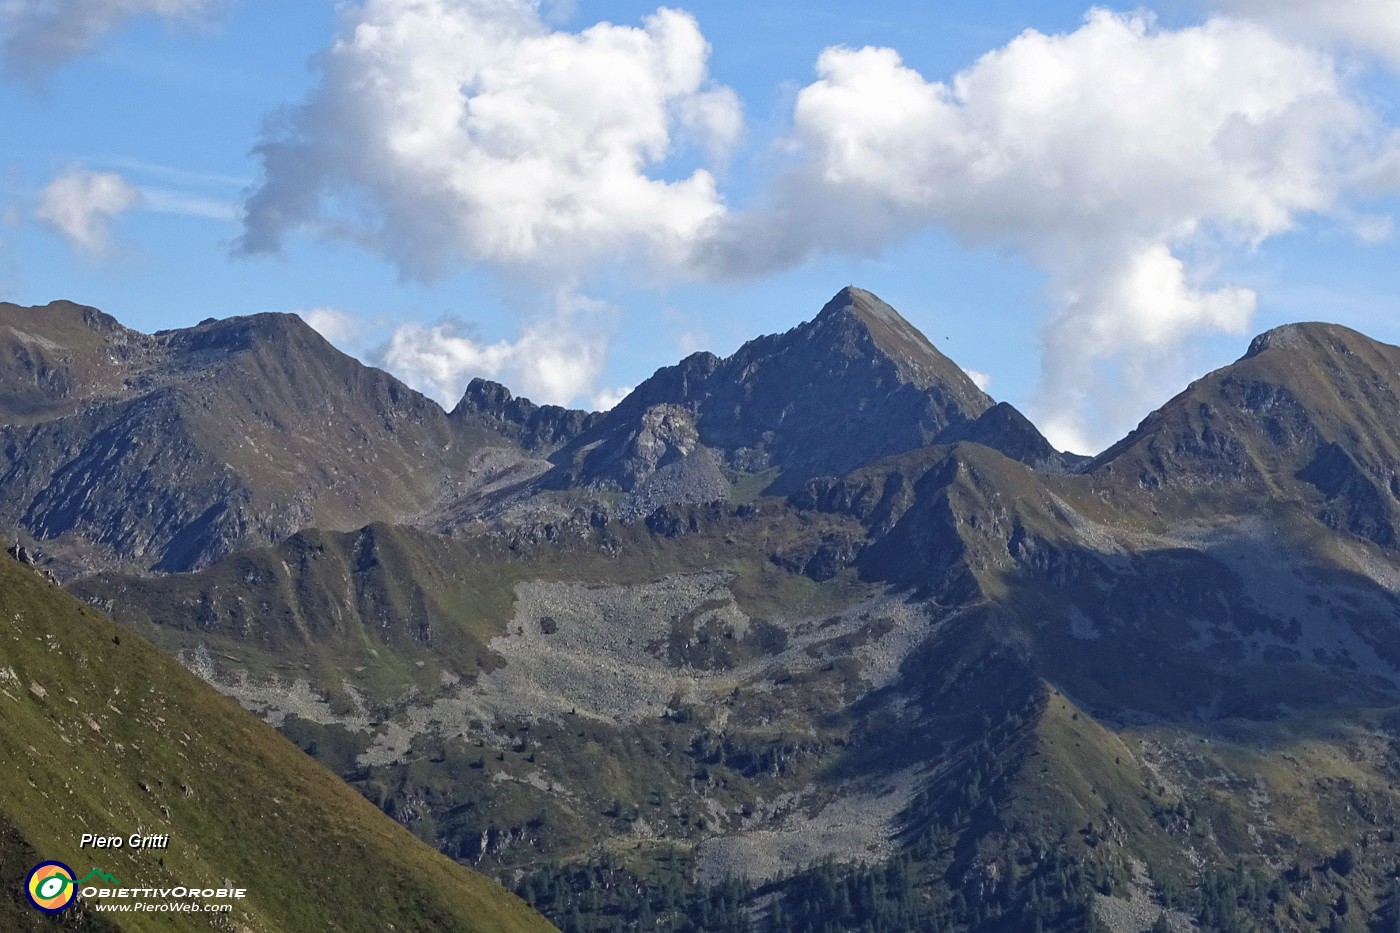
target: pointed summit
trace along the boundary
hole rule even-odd
[[[849,286],[838,293],[814,319],[781,334],[756,338],[724,360],[702,353],[657,372],[599,422],[558,453],[559,483],[610,482],[602,463],[592,463],[619,445],[608,440],[633,435],[655,405],[674,406],[692,413],[699,444],[712,451],[723,466],[734,473],[777,472],[773,492],[788,491],[814,475],[838,475],[882,457],[927,445],[947,430],[971,422],[992,406],[992,400],[959,368],[886,303],[867,291]]]
[[[820,332],[853,326],[864,331],[875,348],[889,358],[908,381],[927,387],[948,374],[949,367],[957,367],[945,355],[938,351],[930,341],[891,306],[872,293],[854,286],[846,286],[831,299],[809,326]]]
[[[965,441],[981,444],[1044,473],[1066,473],[1083,464],[1088,459],[1077,455],[1056,450],[1027,417],[1007,402],[998,402],[971,423],[950,429],[940,436],[939,443],[951,443]]]

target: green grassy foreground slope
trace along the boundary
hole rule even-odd
[[[81,874],[98,867],[131,886],[222,885],[231,881],[249,892],[231,915],[99,914],[80,902],[63,915],[65,928],[138,930],[215,929],[258,931],[527,931],[552,929],[546,921],[496,884],[453,863],[413,837],[280,736],[140,639],[67,595],[21,564],[0,559],[0,930],[48,929],[55,923],[26,905],[21,884],[31,866],[42,859],[59,859]],[[125,836],[137,832],[170,834],[168,850],[79,850],[82,832]]]

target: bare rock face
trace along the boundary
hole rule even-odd
[[[702,352],[661,370],[555,456],[558,468],[549,480],[555,488],[600,480],[608,474],[603,464],[630,439],[654,430],[645,421],[658,404],[690,412],[698,442],[711,450],[722,467],[737,472],[779,471],[773,491],[790,491],[814,475],[840,475],[879,458],[930,444],[951,427],[969,424],[993,404],[959,368],[887,304],[866,291],[846,287],[812,320],[785,333],[752,340],[726,360]]]
[[[699,447],[699,435],[690,412],[678,405],[660,404],[643,411],[638,429],[626,438],[624,451],[617,459],[617,479],[623,489],[632,489],[640,481],[652,476],[661,468],[689,456]]]
[[[584,452],[584,461],[571,478],[572,485],[624,491],[630,494],[615,511],[618,518],[633,519],[643,517],[664,506],[708,503],[725,500],[729,496],[730,485],[714,453],[701,443],[693,414],[686,407],[661,402],[645,409],[631,429],[604,440]]]
[[[495,382],[475,377],[469,384],[462,398],[448,417],[461,427],[477,427],[513,439],[528,451],[548,453],[571,440],[602,417],[598,414],[551,405],[537,405],[528,399],[514,397],[508,388]]]
[[[708,449],[701,447],[691,454],[667,464],[634,487],[619,514],[624,519],[648,515],[659,507],[675,505],[698,505],[722,502],[729,498],[730,485],[713,455]]]

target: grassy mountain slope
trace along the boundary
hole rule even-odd
[[[1217,512],[1247,514],[1265,501],[1301,503],[1333,530],[1361,537],[1394,551],[1400,544],[1396,529],[1400,514],[1400,434],[1395,429],[1395,413],[1400,406],[1400,350],[1338,325],[1309,323],[1286,325],[1258,336],[1240,361],[1205,376],[1147,418],[1133,433],[1094,459],[1087,469],[1104,486],[1153,492],[1151,503],[1166,513],[1207,507]]]
[[[217,884],[229,878],[249,890],[224,929],[275,931],[314,930],[546,930],[549,926],[506,892],[425,847],[291,745],[144,642],[12,561],[0,559],[0,825],[1,927],[7,930],[47,929],[50,924],[21,901],[21,880],[37,858],[59,858],[81,873],[98,866],[130,885]],[[170,834],[168,850],[78,850],[80,832],[126,835],[137,831]],[[98,930],[102,921],[121,915],[117,930],[192,929],[190,917],[154,914],[101,915],[78,907],[68,912]]]
[[[207,645],[223,689],[262,704],[300,678],[334,715],[272,699],[284,732],[338,770],[380,807],[450,854],[498,871],[526,871],[520,890],[566,929],[606,930],[650,917],[664,929],[745,929],[754,915],[778,929],[818,930],[838,916],[856,928],[875,911],[900,929],[1075,930],[1102,916],[1256,917],[1299,931],[1390,916],[1385,877],[1396,858],[1387,815],[1400,811],[1390,775],[1400,772],[1389,725],[1400,691],[1380,656],[1399,617],[1393,598],[1305,509],[1284,509],[1267,524],[1176,531],[1114,509],[1087,476],[1043,476],[982,446],[913,451],[782,500],[675,512],[666,520],[573,530],[548,541],[452,542],[388,527],[335,536],[302,535],[271,550],[234,556],[199,574],[140,581],[94,578],[83,590],[177,651]],[[320,659],[366,639],[375,648],[348,670]],[[730,871],[748,876],[748,888],[713,887]],[[1341,874],[1333,861],[1350,848],[1359,867]],[[877,891],[860,914],[850,887]],[[414,639],[426,620],[438,649]],[[729,574],[720,586],[702,582],[717,568]],[[614,694],[619,676],[636,688]]]

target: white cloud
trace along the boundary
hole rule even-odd
[[[329,306],[295,311],[303,320],[329,342],[342,349],[358,341],[368,333],[369,328],[368,323],[361,318],[341,309]]]
[[[231,201],[167,188],[142,186],[140,190],[142,207],[149,212],[230,222],[240,219],[238,205]]]
[[[737,94],[730,87],[718,87],[687,96],[680,101],[677,110],[681,127],[694,139],[699,140],[713,161],[722,163],[738,145],[743,135],[743,109]]]
[[[984,392],[988,392],[992,383],[992,378],[989,374],[976,370],[964,368],[964,372],[975,385]]]
[[[1245,333],[1256,308],[1256,294],[1252,290],[1228,286],[1206,292],[1190,285],[1184,264],[1159,242],[1107,263],[1075,281],[1079,291],[1061,296],[1061,312],[1043,332],[1045,350],[1041,380],[1041,394],[1034,409],[1042,432],[1061,448],[1083,453],[1095,452],[1120,435],[1145,413],[1146,406],[1162,402],[1179,385],[1184,374],[1179,349],[1184,338],[1199,332]],[[1097,364],[1105,359],[1117,364],[1106,368]]]
[[[606,399],[607,394],[594,388],[606,361],[613,309],[603,303],[567,293],[558,294],[554,313],[543,320],[527,323],[515,340],[488,343],[473,338],[463,322],[448,319],[430,326],[409,322],[398,327],[378,355],[378,363],[413,387],[438,400],[446,409],[454,406],[473,377],[482,377],[502,382],[514,392],[541,404],[572,405],[582,398]]]
[[[56,177],[41,191],[35,216],[63,235],[75,249],[92,256],[101,256],[107,252],[109,245],[108,225],[112,219],[137,204],[141,198],[140,192],[119,174],[94,172],[78,168]]]
[[[703,329],[694,327],[689,327],[676,334],[674,339],[678,350],[682,357],[686,357],[698,352],[706,350],[712,343],[709,333]]]
[[[1261,20],[1215,16],[1194,29],[1162,30],[1149,15],[1092,10],[1079,29],[1059,36],[1028,31],[945,82],[928,81],[887,48],[828,48],[817,61],[818,79],[798,93],[785,151],[792,159],[752,210],[729,212],[709,168],[722,163],[744,135],[740,101],[708,76],[708,44],[689,14],[663,8],[638,27],[599,24],[574,33],[558,29],[573,4],[502,0],[364,0],[320,61],[321,80],[305,101],[271,121],[259,147],[264,175],[246,203],[241,251],[274,251],[297,230],[349,239],[389,258],[407,276],[428,278],[461,264],[485,265],[525,281],[575,284],[601,264],[641,261],[647,269],[721,279],[762,275],[831,251],[870,257],[916,230],[940,225],[974,246],[1008,249],[1043,269],[1054,311],[1042,333],[1044,357],[1038,402],[1032,408],[1058,444],[1088,451],[1117,436],[1172,386],[1194,336],[1248,329],[1258,299],[1252,292],[1217,280],[1216,268],[1315,213],[1332,214],[1365,240],[1389,235],[1389,224],[1350,209],[1347,198],[1396,188],[1400,170],[1400,137],[1388,141],[1329,53],[1285,37],[1284,14],[1266,16],[1264,0],[1217,0]],[[515,340],[487,344],[448,322],[400,328],[384,352],[404,375],[450,403],[471,374],[498,377],[542,401],[569,401],[592,393],[606,343],[575,328],[526,323]],[[1376,36],[1393,26],[1395,0],[1342,0],[1325,35],[1360,31],[1366,14],[1384,12]],[[1325,5],[1300,0],[1292,28],[1304,31]]]
[[[307,229],[350,238],[387,256],[409,275],[429,278],[462,261],[553,275],[560,282],[598,262],[638,256],[668,265],[684,254],[699,229],[723,210],[712,174],[702,167],[671,181],[659,174],[663,163],[690,143],[717,156],[735,143],[742,124],[737,95],[710,82],[707,72],[708,45],[690,14],[661,8],[638,28],[601,23],[577,33],[552,31],[528,0],[367,0],[350,27],[321,58],[322,81],[303,105],[288,111],[272,125],[259,146],[265,176],[248,201],[240,249],[247,252],[275,251],[290,232]]]
[[[1394,226],[1393,218],[1388,216],[1372,215],[1357,217],[1352,224],[1353,233],[1362,243],[1373,245],[1389,240],[1393,234]]]
[[[1215,17],[1199,27],[1173,31],[1159,28],[1150,17],[1093,10],[1075,33],[1049,36],[1030,30],[944,83],[926,81],[889,48],[829,48],[818,58],[818,80],[797,95],[791,146],[799,162],[775,182],[763,208],[715,220],[696,257],[710,275],[758,275],[828,250],[871,256],[916,228],[944,225],[972,245],[1010,247],[1045,270],[1058,309],[1044,331],[1045,362],[1037,415],[1050,421],[1052,440],[1085,449],[1117,436],[1147,404],[1156,403],[1185,340],[1194,334],[1247,328],[1256,298],[1246,290],[1208,283],[1211,260],[1229,250],[1245,250],[1291,227],[1302,213],[1334,211],[1354,171],[1377,155],[1373,116],[1347,91],[1332,60],[1250,22]],[[1107,412],[1085,404],[1110,384],[1132,393]]]
[[[1217,7],[1269,25],[1288,36],[1310,43],[1324,41],[1359,50],[1382,59],[1392,68],[1400,69],[1400,5],[1393,0],[1217,0]]]
[[[174,20],[195,21],[215,11],[224,0],[0,0],[0,54],[6,74],[31,78],[43,77],[61,65],[90,51],[101,38],[135,16],[148,15]]]
[[[605,388],[594,393],[591,400],[590,409],[594,411],[609,411],[633,392],[634,386],[624,386],[622,387]]]
[[[1350,179],[1352,185],[1363,195],[1374,196],[1385,196],[1400,190],[1400,132],[1392,131],[1388,144],[1373,158],[1358,166]]]

